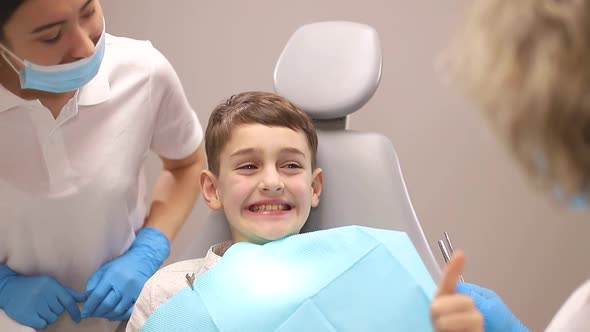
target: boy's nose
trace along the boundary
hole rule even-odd
[[[285,186],[279,175],[277,172],[273,172],[269,171],[270,172],[266,172],[264,178],[261,180],[259,188],[263,191],[266,192],[281,192],[285,187]]]
[[[280,180],[279,182],[273,183],[267,183],[263,182],[261,185],[261,189],[266,192],[278,192],[282,191],[285,187],[283,183]]]

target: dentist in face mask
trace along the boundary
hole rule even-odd
[[[572,208],[590,208],[590,1],[520,0],[479,0],[472,3],[465,20],[446,55],[449,73],[454,81],[475,103],[485,114],[533,181],[541,189],[552,193],[556,199]],[[590,280],[577,289],[560,309],[545,331],[590,331]]]
[[[169,255],[170,243],[190,212],[198,195],[199,175],[204,165],[201,125],[188,102],[176,73],[166,58],[147,41],[139,41],[110,35],[98,0],[1,0],[0,5],[0,177],[0,331],[114,331],[121,322],[127,320],[143,285]],[[153,151],[161,157],[163,168],[153,190],[151,203],[146,201],[147,191],[143,168],[148,151]]]

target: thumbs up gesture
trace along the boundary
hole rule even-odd
[[[484,318],[481,312],[479,311],[471,297],[456,292],[457,284],[464,268],[465,260],[464,254],[458,250],[450,259],[444,271],[436,293],[431,305],[431,318],[436,332],[484,332]]]

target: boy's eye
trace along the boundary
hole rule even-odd
[[[256,166],[253,164],[248,164],[240,166],[236,169],[245,169],[247,170],[256,169]]]
[[[295,163],[289,163],[284,166],[284,167],[294,169],[298,168],[302,168],[299,164]]]

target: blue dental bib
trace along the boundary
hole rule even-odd
[[[156,310],[147,320],[141,331],[145,332],[232,331],[298,331],[409,331],[413,332],[432,331],[429,308],[436,286],[406,233],[355,226],[337,228],[295,235],[263,245],[236,243],[227,250],[218,264],[193,282],[194,290],[188,287],[180,291]]]

